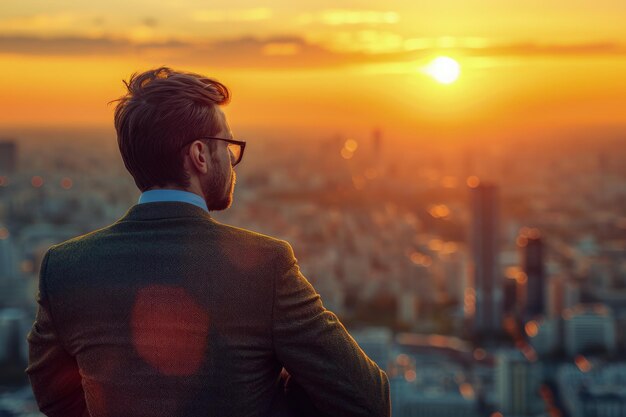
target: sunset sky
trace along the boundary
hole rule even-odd
[[[124,93],[121,81],[134,72],[162,65],[200,73],[219,79],[233,90],[233,102],[225,109],[234,131],[307,132],[361,134],[375,127],[407,139],[442,138],[466,138],[495,135],[520,135],[599,128],[618,130],[626,125],[626,2],[622,0],[537,0],[515,1],[489,0],[439,0],[435,2],[392,0],[383,2],[347,1],[276,1],[264,3],[249,1],[210,2],[195,0],[111,0],[103,1],[19,0],[0,3],[0,126],[111,126],[113,107],[106,103]],[[423,70],[437,56],[449,56],[460,64],[460,78],[449,84],[440,84]]]

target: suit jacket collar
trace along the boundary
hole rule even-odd
[[[120,218],[117,222],[130,221],[152,220],[174,218],[199,218],[215,222],[215,220],[203,209],[190,203],[177,201],[162,201],[155,202],[136,204],[129,208],[125,215]]]

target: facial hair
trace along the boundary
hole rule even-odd
[[[209,211],[220,211],[228,208],[232,205],[234,188],[236,181],[236,172],[230,167],[231,172],[230,179],[230,183],[227,187],[227,179],[224,170],[219,170],[216,172],[212,172],[202,184],[202,188]]]

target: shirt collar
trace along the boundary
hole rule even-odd
[[[166,189],[147,190],[141,194],[138,201],[138,204],[167,201],[177,201],[192,204],[201,208],[207,212],[209,211],[205,201],[202,197],[194,193],[182,190]]]

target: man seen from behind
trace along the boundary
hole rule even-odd
[[[302,274],[290,245],[285,241],[219,223],[208,214],[213,210],[223,210],[231,206],[236,177],[233,167],[242,160],[246,143],[234,138],[221,107],[229,101],[230,92],[223,84],[203,76],[163,67],[132,76],[115,110],[115,125],[121,156],[141,193],[138,203],[111,225],[51,247],[44,256],[40,273],[37,317],[29,336],[29,364],[26,370],[41,411],[48,416],[70,417],[283,416],[359,416],[386,417],[390,415],[389,385],[386,374],[365,355],[334,314],[323,307],[320,297]]]

